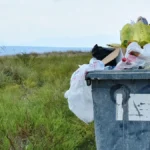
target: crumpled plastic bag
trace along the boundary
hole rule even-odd
[[[118,70],[133,69],[139,69],[139,67],[143,67],[145,64],[145,60],[144,60],[140,58],[129,54],[128,57],[127,56],[125,63],[124,61],[120,61],[116,66],[114,69],[114,70]]]
[[[93,111],[93,102],[92,97],[91,86],[87,86],[85,79],[85,76],[88,71],[99,70],[104,70],[104,66],[103,62],[94,58],[92,58],[89,63],[90,64],[84,64],[79,66],[79,68],[72,74],[70,82],[70,87],[68,91],[66,91],[64,97],[68,99],[68,105],[70,110],[80,119],[86,123],[92,122],[94,118]]]
[[[120,32],[120,36],[121,44],[122,47],[127,47],[129,43],[134,42],[139,42],[137,43],[141,46],[144,46],[145,44],[150,43],[150,26],[148,25],[143,24],[142,22],[137,22],[139,23],[131,24],[126,24],[122,29]]]
[[[129,52],[135,51],[133,52],[137,52],[141,54],[142,53],[142,49],[140,45],[136,42],[133,42],[129,44],[126,50],[126,52],[125,57],[129,57],[127,56],[131,53]]]
[[[144,45],[142,53],[141,51],[141,56],[139,57],[142,57],[145,61],[144,69],[150,69],[150,43],[145,45]]]
[[[121,31],[120,30],[120,34],[121,46],[126,48],[130,41],[131,42],[133,40],[133,36],[134,32],[133,25],[132,25],[128,23],[129,24],[124,25]]]
[[[138,52],[140,55],[138,57],[145,60],[145,61],[150,58],[150,43],[144,45],[142,49],[141,47],[137,42],[133,42],[129,44],[126,51],[125,57],[129,57],[127,56],[132,52]]]
[[[114,69],[115,70],[119,70],[130,69],[130,68],[134,69],[138,69],[139,67],[143,67],[145,66],[148,61],[149,63],[150,57],[150,44],[146,44],[142,49],[140,46],[137,42],[133,42],[129,44],[126,51],[125,58],[127,60],[123,61],[121,60],[116,66]],[[136,52],[140,54],[137,56],[131,55],[131,52]]]

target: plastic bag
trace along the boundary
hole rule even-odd
[[[134,56],[129,54],[127,58],[124,58],[127,60],[123,61],[123,60],[119,62],[115,68],[114,69],[114,70],[118,70],[131,69],[131,68],[134,69],[139,69],[139,67],[143,67],[145,64],[145,60],[144,60],[139,57]]]
[[[146,44],[150,42],[150,26],[146,25],[141,22],[139,22],[133,25],[134,29],[133,41],[137,41],[140,46],[144,46]]]
[[[150,44],[145,44],[147,45],[144,45],[142,53],[141,51],[141,56],[143,56],[146,60],[146,58],[150,58]]]
[[[150,59],[150,44],[147,44],[142,47],[144,48],[141,48],[139,44],[137,42],[133,42],[129,44],[126,51],[125,57],[129,57],[128,56],[131,52],[135,52],[139,53],[139,58],[147,60],[148,59]]]
[[[134,42],[132,41],[138,42],[138,43],[140,46],[144,46],[145,44],[150,43],[150,26],[144,24],[141,22],[136,23],[131,25],[132,24],[126,24],[122,29],[120,33],[120,38],[122,47],[127,47],[129,43]]]
[[[130,24],[133,25],[136,23],[132,20],[130,20]]]
[[[70,83],[70,87],[68,91],[67,90],[64,96],[68,99],[68,101],[69,109],[80,119],[86,123],[92,122],[94,117],[93,112],[93,104],[92,97],[91,86],[87,86],[85,79],[85,74],[86,76],[87,71],[98,70],[104,70],[104,65],[101,61],[94,58],[92,58],[89,64],[86,64],[80,65],[78,69],[72,74]]]
[[[146,44],[143,48],[143,52],[142,50],[140,58],[141,56],[145,61],[144,69],[145,68],[146,69],[150,69],[150,44]]]
[[[137,42],[132,42],[132,43],[128,45],[125,56],[125,58],[120,61],[117,65],[114,70],[119,70],[130,69],[130,68],[134,69],[138,69],[140,67],[144,67],[144,66],[146,62],[146,58],[147,56],[147,59],[150,55],[150,51],[149,51],[149,55],[145,52],[147,51],[148,53],[148,50],[143,49],[141,48]],[[131,55],[131,51],[132,52],[136,53],[135,52],[139,55],[137,56]],[[145,54],[146,53],[146,57],[145,56],[144,58]],[[148,49],[148,45],[147,48]]]
[[[120,34],[121,46],[123,47],[127,47],[130,41],[131,42],[133,40],[133,36],[134,32],[133,27],[135,25],[127,24],[122,28],[121,32],[120,30]]]
[[[126,57],[127,58],[129,54],[133,51],[133,52],[137,52],[137,53],[141,54],[143,50],[142,49],[138,43],[137,42],[133,42],[129,44],[126,50],[125,58]]]

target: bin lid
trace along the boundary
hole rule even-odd
[[[137,79],[141,80],[142,79],[150,79],[150,70],[138,69],[140,70],[121,70],[123,71],[110,70],[104,71],[106,70],[100,71],[91,71],[86,74],[85,79],[88,80],[123,80],[130,79],[132,80]]]

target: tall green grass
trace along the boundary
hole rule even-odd
[[[51,150],[95,150],[94,130],[93,123],[87,125],[81,121],[68,109],[68,105],[67,101],[64,97],[65,90],[68,90],[71,75],[78,67],[78,65],[88,63],[91,57],[91,53],[78,53],[71,52],[67,53],[53,53],[40,55],[34,54],[25,54],[0,58],[0,119],[0,149],[5,150]]]

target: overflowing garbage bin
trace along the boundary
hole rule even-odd
[[[94,120],[95,128],[96,144],[97,150],[150,150],[150,90],[150,71],[141,69],[137,70],[129,70],[117,71],[113,70],[109,71],[91,71],[87,73],[85,78],[88,85],[92,85],[92,94],[94,109]]]

